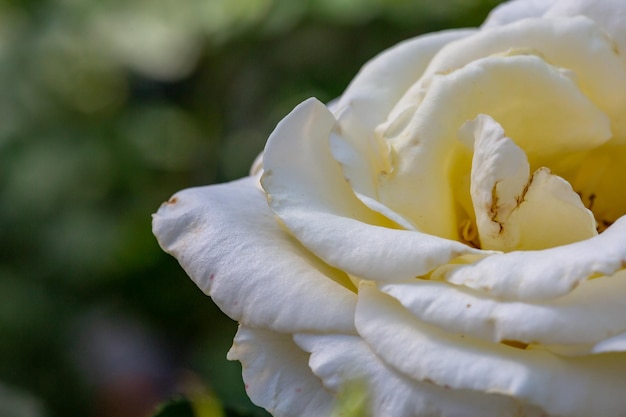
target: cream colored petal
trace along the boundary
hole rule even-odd
[[[375,132],[375,127],[386,119],[390,110],[411,85],[417,81],[433,56],[445,44],[473,33],[475,30],[451,30],[421,36],[401,43],[377,56],[365,65],[336,104],[333,111],[337,118],[337,124],[331,138],[331,149],[333,156],[341,165],[343,173],[358,197],[371,209],[385,215],[391,215],[396,222],[400,216],[381,204],[374,204],[377,200],[376,181],[380,172],[389,169],[390,165],[389,145]],[[402,219],[399,224],[410,229],[415,228],[408,222]]]
[[[583,93],[611,119],[613,133],[619,140],[626,141],[626,117],[623,110],[626,106],[626,67],[624,57],[619,51],[615,43],[597,23],[583,15],[570,18],[561,18],[551,19],[545,18],[527,19],[508,25],[482,30],[474,35],[461,39],[446,46],[437,54],[424,74],[425,80],[437,73],[453,71],[475,60],[486,56],[520,50],[535,51],[553,66],[564,68],[572,71],[574,79]],[[602,4],[602,0],[593,4]]]
[[[598,354],[598,353],[617,352],[626,352],[626,332],[602,341],[598,343],[591,349],[591,353]]]
[[[551,6],[560,0],[511,0],[503,3],[498,6],[491,11],[482,27],[488,27],[505,25],[522,19],[542,16]]]
[[[264,153],[262,184],[268,195],[268,201],[271,206],[289,227],[292,223],[281,214],[288,209],[293,216],[306,216],[308,212],[322,212],[329,213],[337,212],[368,223],[384,223],[385,219],[376,213],[372,212],[358,200],[343,177],[339,164],[333,159],[329,149],[329,138],[336,124],[336,120],[331,112],[320,102],[315,99],[308,99],[297,107],[280,122],[268,140]]]
[[[624,169],[626,158],[626,145],[618,145],[608,144],[593,151],[588,154],[572,175],[570,180],[573,187],[580,193],[582,198],[593,211],[598,222],[600,230],[604,229],[626,213],[626,169]]]
[[[575,242],[597,235],[594,216],[582,203],[580,198],[566,181],[551,174],[546,168],[541,168],[529,178],[529,163],[523,151],[510,139],[506,137],[501,126],[488,116],[480,115],[475,121],[467,123],[461,132],[465,142],[470,144],[474,139],[470,194],[471,194],[482,249],[506,251],[542,249]]]
[[[480,242],[482,248],[506,251],[515,248],[518,244],[520,237],[520,231],[518,225],[510,225],[509,218],[522,201],[529,178],[530,167],[525,154],[512,140],[506,137],[501,126],[488,116],[480,114],[474,121],[466,123],[458,134],[460,138],[473,152],[470,180],[470,193],[473,205]]]
[[[357,306],[356,325],[360,334],[376,355],[397,371],[414,380],[422,381],[430,380],[441,386],[447,385],[454,389],[467,389],[483,392],[504,394],[540,407],[549,415],[576,417],[614,417],[626,410],[626,398],[623,394],[623,388],[626,381],[626,354],[611,353],[591,356],[565,358],[540,350],[524,350],[504,345],[486,342],[459,334],[448,333],[418,320],[392,298],[379,292],[372,284],[363,283],[359,290],[359,302]]]
[[[381,417],[403,417],[426,416],[449,417],[482,417],[486,416],[511,417],[522,415],[528,417],[542,415],[541,411],[528,405],[524,405],[512,398],[495,394],[489,394],[468,390],[457,390],[427,382],[411,380],[398,373],[384,363],[374,354],[363,340],[356,336],[299,334],[295,336],[296,343],[304,350],[311,353],[309,364],[314,373],[323,381],[325,387],[333,392],[338,392],[348,383],[363,383],[369,400],[369,410],[372,416]]]
[[[580,356],[593,354],[626,352],[626,332],[606,339],[594,344],[574,345],[530,345],[529,348],[534,349],[545,349],[563,356]]]
[[[560,71],[534,55],[496,56],[478,60],[452,73],[434,77],[427,94],[415,114],[400,127],[391,124],[386,135],[391,145],[394,164],[393,169],[378,180],[380,201],[427,233],[449,238],[457,238],[456,216],[448,165],[457,143],[457,130],[467,121],[481,114],[488,114],[501,123],[508,135],[527,153],[532,167],[563,153],[589,149],[605,143],[611,136],[609,121],[603,113],[581,93],[575,83]]]
[[[473,264],[456,266],[446,271],[441,278],[457,285],[461,285],[487,292],[496,297],[515,300],[543,300],[558,297],[569,293],[586,280],[602,275],[611,275],[626,267],[626,217],[623,217],[602,233],[595,237],[571,244],[538,251],[521,251],[489,256]],[[609,277],[601,279],[618,279],[617,275],[613,278]]]
[[[276,333],[269,331],[240,326],[231,349],[228,354],[229,360],[237,360],[241,362],[243,371],[243,377],[248,395],[253,402],[269,411],[275,417],[316,417],[330,415],[333,403],[333,398],[323,387],[320,380],[314,375],[308,366],[309,355],[298,347],[293,341],[291,335]]]
[[[417,81],[433,56],[445,45],[455,40],[468,36],[477,31],[474,29],[457,29],[428,34],[401,42],[378,55],[364,65],[343,94],[335,107],[340,113],[345,107],[350,107],[355,116],[346,124],[342,124],[342,129],[351,131],[355,127],[352,123],[357,124],[359,129],[372,133],[377,125],[384,121],[393,107],[412,84]],[[368,144],[364,138],[350,138]],[[360,146],[358,142],[353,142],[354,146]]]
[[[597,235],[595,219],[593,215],[582,203],[579,195],[575,193],[569,183],[558,176],[552,175],[548,169],[542,168],[535,172],[528,182],[528,186],[517,209],[511,213],[507,223],[510,227],[517,229],[514,233],[519,235],[519,240],[514,249],[519,250],[534,250],[548,248],[584,240]]]
[[[264,327],[280,331],[302,331],[353,332],[353,317],[356,297],[350,289],[351,283],[345,274],[331,268],[313,256],[279,226],[254,178],[250,177],[236,182],[181,191],[164,204],[153,217],[153,230],[164,250],[174,256],[198,286],[230,317],[249,325]],[[315,310],[320,310],[314,316],[310,313]]]
[[[374,135],[373,129],[369,130],[363,127],[361,123],[356,119],[357,114],[352,107],[345,107],[339,113],[337,123],[329,136],[329,148],[333,159],[340,164],[342,174],[355,194],[365,206],[376,212],[399,219],[405,228],[413,229],[409,222],[379,203],[377,199],[376,181],[380,172],[389,169],[391,163],[388,143]]]
[[[626,271],[620,271],[614,277],[594,279],[581,285],[574,291],[564,296],[549,300],[532,302],[510,301],[493,298],[484,293],[438,281],[415,280],[410,282],[381,285],[381,290],[397,299],[416,317],[423,322],[432,324],[448,332],[468,335],[490,341],[516,341],[528,344],[581,346],[588,351],[588,345],[593,345],[626,331],[626,275]]]
[[[261,152],[255,159],[250,169],[249,175],[251,176],[255,176],[261,174],[262,176],[263,164],[263,152]]]
[[[457,242],[418,232],[393,229],[399,226],[381,215],[370,210],[358,200],[343,177],[338,164],[330,154],[328,140],[335,123],[334,117],[319,101],[309,100],[300,105],[280,123],[268,141],[264,156],[265,173],[262,182],[268,196],[269,204],[291,232],[310,250],[329,264],[357,277],[382,280],[405,279],[424,274],[436,267],[464,254],[481,252]]]
[[[604,0],[600,1],[586,0],[558,0],[548,10],[543,16],[548,17],[575,16],[584,15],[592,19],[602,27],[617,44],[617,48],[620,52],[623,61],[626,62],[626,57],[623,52],[626,51],[626,27],[624,23],[626,20],[626,8],[623,0]]]

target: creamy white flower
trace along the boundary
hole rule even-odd
[[[626,414],[626,216],[626,54],[626,4],[621,0],[514,0],[495,9],[481,29],[448,31],[422,36],[397,45],[369,62],[337,101],[328,107],[312,98],[299,105],[276,127],[250,177],[231,183],[181,191],[154,215],[153,228],[163,248],[177,258],[189,275],[240,327],[228,358],[240,360],[251,400],[278,416],[329,416],[337,393],[353,380],[365,382],[372,416],[521,416],[613,417]]]

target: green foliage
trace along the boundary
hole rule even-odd
[[[177,398],[160,406],[152,417],[197,417],[194,412],[193,407],[191,402],[185,398]]]
[[[141,411],[180,390],[182,368],[213,388],[230,415],[266,416],[249,402],[244,392],[239,366],[224,359],[236,327],[195,287],[172,258],[162,253],[150,231],[150,214],[175,191],[186,187],[224,181],[244,176],[275,124],[299,102],[313,95],[326,102],[339,95],[364,62],[382,50],[407,37],[442,28],[478,25],[497,0],[418,1],[414,0],[91,0],[0,1],[0,258],[0,381],[38,397],[49,416],[84,415],[113,416],[114,408],[133,393],[145,399]],[[108,365],[110,351],[122,348],[139,351],[139,359],[122,366]]]

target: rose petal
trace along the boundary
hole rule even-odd
[[[535,172],[529,180],[525,193],[521,195],[523,200],[513,212],[504,226],[517,229],[514,233],[519,235],[519,241],[515,248],[519,250],[526,250],[543,249],[571,243],[587,239],[597,235],[595,220],[593,215],[583,204],[568,182],[557,176],[551,174],[547,168],[541,168]]]
[[[268,202],[282,219],[287,220],[281,215],[282,207],[292,208],[292,204],[299,203],[298,209],[302,212],[293,215],[305,215],[309,211],[332,212],[337,211],[371,224],[385,223],[385,218],[367,209],[355,196],[342,175],[339,165],[331,156],[328,143],[330,135],[336,123],[333,114],[318,100],[311,98],[298,105],[293,111],[280,122],[268,140],[264,153],[263,165],[265,172],[261,181],[268,195]]]
[[[624,243],[626,231],[626,216],[620,219],[598,236],[579,242],[537,251],[522,251],[491,255],[473,264],[455,266],[442,274],[442,278],[451,283],[485,291],[496,297],[517,300],[542,300],[565,295],[572,291],[585,280],[602,275],[612,275],[616,272],[626,268],[626,247]],[[602,279],[620,279],[616,277]]]
[[[371,415],[379,417],[402,417],[425,416],[451,417],[518,416],[542,416],[541,411],[530,406],[521,404],[509,397],[466,390],[453,390],[448,387],[438,386],[430,382],[413,381],[397,373],[380,360],[369,348],[363,340],[355,336],[298,334],[294,339],[300,347],[311,354],[309,363],[312,370],[323,382],[326,388],[337,393],[346,383],[363,381],[366,385]]]
[[[449,30],[420,36],[400,43],[378,55],[364,65],[343,94],[336,106],[339,113],[349,106],[355,117],[348,123],[341,125],[343,130],[352,131],[354,122],[362,130],[372,133],[377,125],[384,121],[393,107],[408,88],[412,84],[418,79],[434,55],[446,44],[474,33],[475,29],[465,29],[461,30]],[[358,141],[352,141],[353,145],[360,146]],[[367,142],[360,138],[360,142]]]
[[[262,182],[268,196],[269,204],[293,234],[310,250],[329,264],[357,277],[384,280],[405,279],[424,274],[436,267],[464,254],[481,252],[460,243],[413,231],[391,229],[397,226],[384,217],[367,209],[355,196],[343,178],[338,164],[333,160],[328,147],[328,139],[334,125],[334,117],[319,101],[311,99],[301,104],[279,124],[268,141],[264,157],[265,172]]]
[[[609,119],[581,93],[573,81],[537,56],[495,56],[478,60],[450,74],[435,76],[422,103],[403,129],[392,128],[387,135],[391,146],[395,164],[388,174],[379,178],[378,192],[382,203],[409,220],[424,232],[452,239],[457,238],[456,215],[449,175],[449,159],[457,145],[457,130],[468,120],[473,119],[479,114],[488,114],[502,124],[508,134],[528,155],[532,167],[541,166],[543,161],[553,159],[564,152],[585,150],[601,145],[611,137]]]
[[[457,334],[447,333],[438,328],[419,321],[392,298],[379,292],[373,285],[365,283],[360,286],[356,317],[356,325],[359,333],[377,355],[396,370],[415,380],[431,380],[441,386],[448,385],[454,389],[467,389],[508,395],[542,408],[550,415],[561,415],[571,417],[611,417],[620,415],[626,407],[626,399],[623,395],[623,384],[626,371],[626,355],[613,353],[585,357],[565,358],[540,350],[523,350],[500,344],[491,343]]]
[[[555,2],[553,6],[548,9],[544,15],[546,17],[555,17],[584,15],[592,19],[602,27],[617,44],[617,50],[626,51],[626,27],[623,22],[626,21],[626,8],[624,8],[622,0],[604,0],[600,1],[580,0],[560,0]],[[622,55],[622,60],[626,61],[626,57]]]
[[[519,229],[505,226],[513,211],[518,208],[521,197],[529,180],[530,166],[524,152],[510,139],[504,136],[504,131],[500,125],[487,115],[480,115],[473,121],[465,123],[459,133],[459,139],[473,151],[470,179],[470,192],[476,224],[482,248],[506,251],[515,248],[519,241]]]
[[[626,352],[626,332],[598,343],[591,349],[591,353],[598,354],[598,353],[617,352]]]
[[[345,122],[356,117],[351,107],[345,107],[339,116],[338,125],[330,134],[329,145],[333,157],[341,166],[342,172],[345,179],[351,187],[356,197],[367,207],[374,212],[379,213],[399,226],[408,230],[417,230],[411,222],[378,201],[376,186],[378,176],[391,168],[391,157],[387,143],[371,131],[367,131],[355,121]],[[341,128],[341,124],[352,124],[348,131]],[[351,142],[345,139],[342,135],[352,138]]]
[[[517,341],[528,344],[557,345],[592,345],[626,331],[626,299],[623,295],[626,291],[626,271],[619,271],[614,277],[595,279],[585,283],[572,292],[564,296],[541,302],[529,302],[509,301],[493,298],[484,293],[438,281],[415,280],[407,283],[387,284],[380,286],[382,291],[394,297],[418,319],[452,333],[464,334],[490,341],[499,342],[504,340]]]
[[[596,22],[611,38],[616,44],[615,51],[626,51],[626,28],[623,23],[626,19],[626,13],[621,0],[604,0],[600,1],[580,0],[515,0],[506,2],[492,10],[482,28],[489,28],[503,25],[530,17],[556,18],[567,17],[585,16]],[[626,60],[622,54],[621,59]]]
[[[510,50],[529,50],[538,51],[552,66],[565,68],[574,72],[576,82],[583,93],[611,119],[613,132],[616,137],[626,140],[626,117],[623,110],[626,106],[626,67],[623,59],[613,42],[596,22],[583,16],[570,18],[550,19],[546,18],[528,19],[508,25],[482,30],[473,35],[451,43],[445,47],[437,54],[424,74],[426,79],[436,73],[452,71],[483,57],[504,53]],[[605,2],[587,2],[600,4]]]
[[[626,145],[620,145],[616,146],[611,143],[601,147],[589,153],[572,176],[571,181],[572,186],[581,194],[581,198],[591,207],[602,230],[626,213],[626,188],[624,184],[626,180],[626,171],[623,166],[626,159]]]
[[[375,187],[376,179],[380,171],[388,168],[390,163],[389,148],[387,144],[375,131],[376,126],[387,118],[390,111],[405,92],[420,76],[432,58],[441,47],[454,40],[470,35],[475,30],[450,30],[421,36],[401,43],[380,54],[365,65],[341,97],[333,112],[337,117],[337,125],[331,137],[331,149],[333,156],[341,165],[344,176],[349,182],[357,197],[369,208],[386,216],[409,230],[414,230],[414,226],[387,207],[378,203]]]
[[[527,18],[538,17],[542,16],[552,5],[556,4],[560,0],[510,0],[494,8],[489,14],[482,26],[484,28],[509,24],[510,23]]]
[[[323,264],[280,228],[253,177],[226,184],[183,190],[162,205],[153,218],[153,230],[164,250],[176,257],[189,275],[204,292],[211,296],[217,305],[232,318],[249,325],[287,332],[311,330],[352,333],[355,296],[347,287],[351,285],[346,275]],[[310,311],[319,311],[314,316]]]
[[[473,146],[474,152],[471,173],[471,193],[479,236],[482,248],[503,251],[541,249],[562,245],[586,239],[597,235],[595,220],[593,214],[582,203],[580,198],[566,181],[552,174],[545,168],[538,169],[529,179],[529,163],[523,151],[510,139],[505,136],[502,127],[487,115],[480,115],[475,121],[467,123],[463,130],[470,145],[475,136]]]
[[[231,349],[228,354],[228,359],[241,361],[243,370],[243,378],[246,385],[246,392],[253,402],[269,411],[274,417],[314,417],[329,415],[333,404],[333,398],[323,387],[320,380],[313,374],[308,366],[309,355],[298,347],[293,341],[291,335],[276,333],[269,331],[240,326]]]
[[[563,356],[580,356],[584,355],[617,352],[626,352],[626,332],[625,332],[593,344],[575,345],[530,345],[529,348],[536,349],[543,349],[548,350]]]

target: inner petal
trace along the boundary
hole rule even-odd
[[[456,140],[458,130],[466,121],[487,113],[497,119],[529,157],[531,167],[542,166],[559,155],[592,149],[605,143],[611,136],[609,120],[578,88],[575,82],[561,71],[534,55],[494,56],[479,60],[449,74],[435,76],[424,99],[413,115],[400,127],[390,121],[385,137],[391,148],[392,171],[379,174],[378,189],[381,202],[415,224],[421,231],[456,240],[458,231],[453,190],[449,182],[455,150],[462,146]]]
[[[474,35],[449,44],[434,58],[425,74],[426,78],[431,74],[457,69],[478,58],[516,49],[537,50],[545,60],[553,65],[573,71],[576,75],[576,81],[581,91],[603,111],[608,115],[612,122],[612,130],[617,139],[623,142],[626,137],[626,116],[623,110],[626,103],[626,69],[624,59],[616,44],[617,39],[611,39],[603,29],[594,21],[578,14],[594,15],[585,13],[573,13],[571,18],[546,18],[524,19],[508,25],[484,29]],[[602,2],[588,2],[593,4]]]
[[[470,189],[480,241],[482,248],[504,251],[542,249],[580,241],[597,235],[593,214],[583,204],[580,198],[566,181],[561,178],[551,174],[547,168],[541,168],[529,177],[529,164],[525,154],[511,139],[506,137],[501,126],[488,116],[481,115],[473,122],[468,123],[463,133],[468,134],[467,130],[474,128],[464,140],[471,142],[474,135],[474,152],[471,171],[471,184]]]
[[[611,225],[620,217],[626,213],[626,188],[624,184],[626,180],[626,168],[623,163],[626,159],[626,145],[615,145],[611,143],[601,147],[590,153],[571,176],[571,183],[575,190],[580,193],[582,200],[590,210],[594,212],[598,225],[598,230],[602,231]]]

